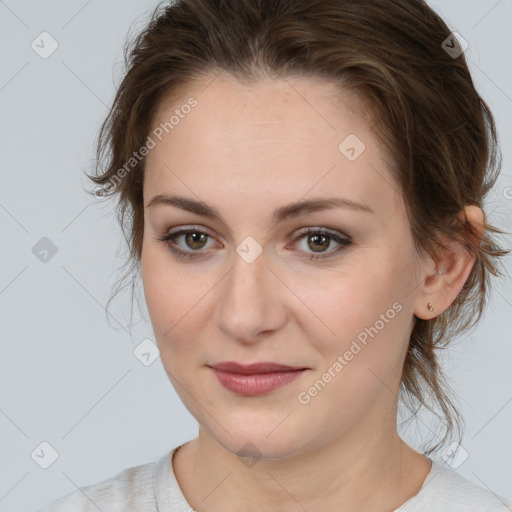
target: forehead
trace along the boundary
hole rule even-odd
[[[144,186],[145,204],[156,193],[192,193],[209,204],[213,203],[221,209],[224,204],[236,204],[236,197],[245,204],[265,195],[267,207],[274,203],[277,208],[284,202],[295,201],[307,195],[317,197],[338,192],[340,196],[372,205],[374,211],[390,209],[396,212],[400,209],[400,199],[388,169],[388,158],[372,130],[371,116],[357,97],[342,90],[334,83],[317,78],[301,77],[264,80],[250,85],[240,83],[230,76],[222,75],[186,86],[178,95],[162,103],[153,121],[152,132],[160,126],[161,138],[147,156]],[[183,107],[192,104],[191,99],[196,102],[193,108]],[[174,114],[173,124],[168,122]]]

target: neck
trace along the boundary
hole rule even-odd
[[[186,444],[177,452],[173,462],[177,480],[189,504],[199,512],[228,512],[241,510],[296,511],[298,506],[309,511],[332,509],[354,512],[364,510],[392,512],[419,491],[431,467],[430,460],[412,449],[397,434],[395,425],[385,425],[374,422],[365,427],[359,423],[355,429],[322,444],[309,447],[301,447],[300,451],[284,459],[248,459],[244,462],[235,454],[225,448],[204,429],[200,426],[198,438]]]

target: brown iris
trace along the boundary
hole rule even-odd
[[[314,245],[309,247],[316,252],[321,252],[323,251],[317,249],[324,249],[328,248],[329,244],[329,237],[323,235],[315,234],[308,237],[308,246],[310,240],[315,240]],[[323,246],[316,242],[320,239],[324,240],[323,241]]]
[[[203,233],[192,232],[185,234],[185,240],[187,245],[192,248],[195,249],[199,249],[203,248],[206,242],[207,236],[207,235]],[[201,244],[198,246],[194,245],[196,244]]]

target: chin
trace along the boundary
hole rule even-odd
[[[258,427],[245,423],[243,428],[226,425],[227,432],[216,424],[214,432],[210,431],[210,435],[225,449],[241,459],[246,460],[246,464],[249,466],[259,460],[283,460],[303,452],[305,448],[304,433],[294,432],[289,428],[285,428],[286,419],[277,429],[278,422],[264,422]]]

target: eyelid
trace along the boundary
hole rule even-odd
[[[301,228],[295,232],[295,236],[300,236],[312,233],[323,233],[331,235],[337,237],[346,239],[348,241],[352,239],[349,236],[339,231],[330,228],[319,226],[312,226],[310,227],[305,227]]]
[[[197,232],[205,234],[212,238],[216,238],[209,229],[199,225],[187,225],[183,226],[178,226],[167,231],[164,235],[165,236],[178,234],[182,234],[182,232]]]

